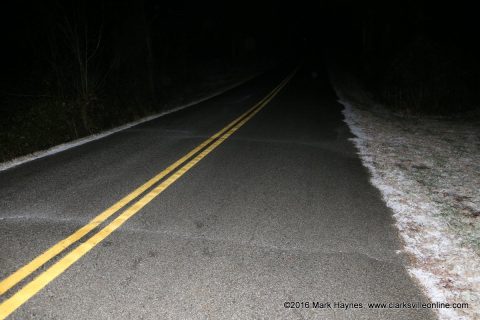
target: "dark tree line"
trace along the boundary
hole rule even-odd
[[[463,2],[452,3],[421,1],[377,1],[369,0],[354,2],[340,1],[329,6],[326,23],[330,27],[338,30],[328,35],[330,48],[336,57],[341,57],[341,64],[354,71],[362,80],[365,86],[380,102],[397,109],[415,113],[453,114],[466,111],[479,104],[480,78],[479,54],[477,42],[479,26],[473,5]]]
[[[288,54],[283,32],[270,32],[285,26],[284,21],[270,12],[269,6],[252,11],[242,5],[205,6],[201,3],[184,3],[149,0],[85,0],[63,1],[59,0],[33,1],[20,0],[1,12],[2,49],[5,57],[1,60],[0,89],[0,141],[3,160],[19,154],[40,149],[123,123],[161,110],[168,100],[190,95],[213,75],[226,76],[230,73],[263,64],[275,57]]]

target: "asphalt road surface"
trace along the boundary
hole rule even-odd
[[[0,279],[14,280],[13,285],[2,283],[4,291],[0,299],[0,319],[8,314],[8,319],[434,319],[433,311],[424,309],[371,309],[367,303],[395,303],[427,301],[420,288],[406,271],[407,259],[396,253],[401,246],[391,213],[382,201],[379,193],[369,182],[369,176],[349,139],[351,134],[342,120],[341,109],[323,71],[305,64],[287,84],[291,69],[273,70],[211,100],[84,145],[0,173]],[[255,109],[217,140],[213,139],[203,152],[195,154],[165,177],[156,181],[126,206],[118,202],[255,105],[262,109]],[[62,251],[20,276],[12,274],[85,225],[115,203],[122,207],[71,245],[59,244]],[[130,216],[115,220],[124,211]]]

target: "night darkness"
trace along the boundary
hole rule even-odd
[[[12,315],[22,319],[311,319],[480,319],[480,58],[478,10],[469,2],[391,1],[287,1],[225,2],[139,0],[33,1],[19,0],[3,5],[0,15],[1,62],[0,68],[0,320]]]
[[[477,35],[477,26],[474,11],[467,5],[429,4],[417,1],[375,2],[324,1],[313,5],[264,2],[253,5],[242,3],[219,4],[153,1],[55,1],[37,2],[17,1],[14,6],[2,11],[2,37],[4,45],[1,76],[2,112],[13,112],[8,104],[22,105],[23,101],[8,102],[23,96],[51,97],[53,103],[87,103],[91,100],[101,101],[106,112],[119,113],[106,115],[104,119],[92,119],[96,124],[79,124],[79,130],[88,132],[117,124],[133,117],[118,103],[131,99],[158,110],[159,103],[191,85],[201,83],[205,74],[211,72],[230,72],[235,68],[262,68],[280,63],[309,60],[318,64],[338,64],[359,75],[382,102],[390,102],[404,108],[400,102],[387,101],[390,88],[415,91],[412,87],[427,86],[431,93],[430,101],[418,101],[419,112],[447,113],[475,104],[478,79],[478,54],[474,40]],[[432,97],[444,92],[447,87],[454,93],[437,98]],[[452,100],[458,101],[457,95],[462,95],[465,100],[452,107]],[[140,115],[153,110],[137,110]]]

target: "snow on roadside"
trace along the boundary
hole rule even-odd
[[[207,96],[180,106],[174,107],[166,111],[149,116],[143,118],[103,132],[85,137],[58,145],[45,150],[39,151],[4,162],[0,164],[0,172],[34,160],[52,155],[93,141],[101,139],[110,135],[127,129],[132,127],[168,114],[176,112],[213,98],[226,92],[258,76],[258,73],[245,78],[219,90]]]
[[[432,302],[468,303],[469,307],[462,309],[436,309],[439,319],[480,319],[480,137],[480,128],[479,123],[461,121],[419,118],[407,119],[392,114],[379,105],[367,110],[362,96],[359,103],[351,97],[354,92],[347,91],[336,83],[337,94],[344,107],[345,121],[356,137],[352,139],[364,164],[371,172],[371,182],[381,191],[384,201],[393,210],[396,224],[404,243],[404,250],[412,260],[408,272],[422,284],[425,292]]]

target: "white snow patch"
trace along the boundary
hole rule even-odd
[[[344,107],[343,113],[350,130],[356,137],[352,139],[364,164],[370,172],[372,184],[379,189],[387,206],[393,210],[396,224],[404,243],[404,250],[413,259],[408,271],[423,287],[426,294],[433,302],[468,303],[470,308],[458,309],[436,309],[439,319],[480,319],[480,258],[479,254],[480,206],[480,136],[478,124],[454,123],[431,119],[410,119],[406,121],[383,110],[383,114],[355,106],[350,98],[353,93],[348,90],[349,98],[343,88],[336,82],[335,89]]]
[[[214,93],[202,98],[181,106],[175,107],[169,110],[149,116],[143,118],[118,127],[72,141],[58,145],[45,150],[39,151],[4,162],[0,164],[0,172],[37,159],[46,157],[93,141],[98,140],[113,134],[152,120],[168,114],[176,112],[195,105],[220,95],[258,76],[258,73],[241,80]]]

